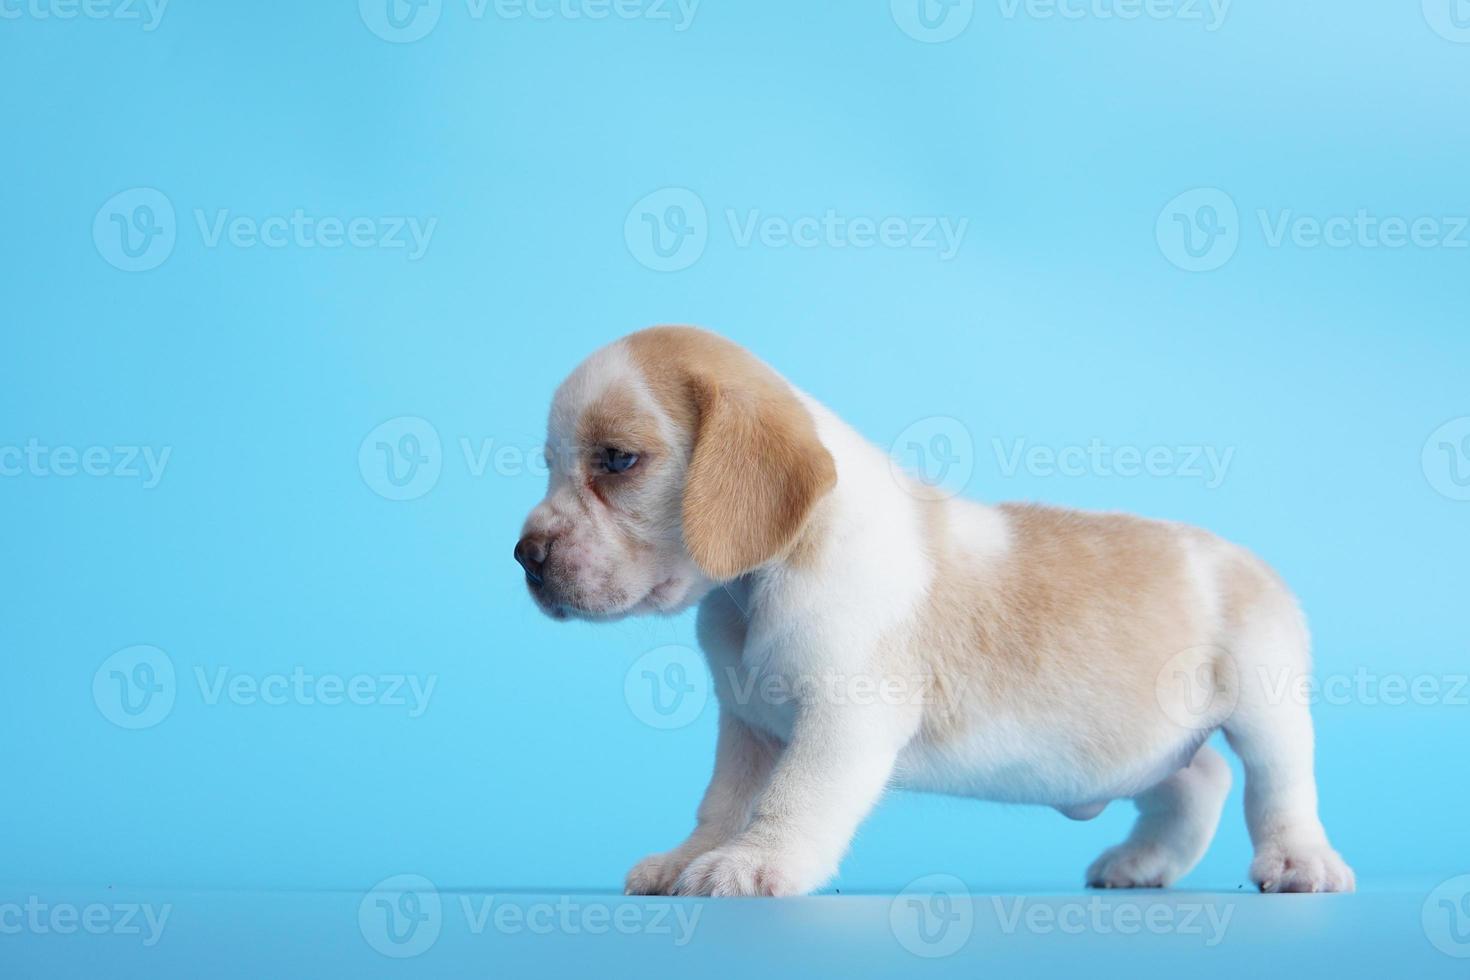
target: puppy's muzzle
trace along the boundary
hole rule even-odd
[[[540,534],[531,534],[520,539],[514,550],[514,557],[523,569],[529,586],[540,588],[544,583],[544,568],[550,546],[549,540]]]

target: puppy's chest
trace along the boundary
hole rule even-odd
[[[772,644],[747,644],[738,649],[706,650],[721,705],[745,723],[784,742],[789,741],[799,713],[804,707],[817,707],[827,712],[859,711],[875,725],[914,726],[933,694],[927,675],[905,672],[877,659],[838,655],[791,640]],[[855,643],[839,648],[847,655],[859,650]]]
[[[800,698],[811,696],[811,681],[791,664],[772,657],[746,657],[735,651],[725,655],[709,654],[710,665],[722,706],[753,728],[771,735],[784,742],[790,739]]]

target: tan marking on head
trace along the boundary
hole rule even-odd
[[[835,463],[818,438],[813,420],[788,385],[776,372],[734,343],[716,335],[690,327],[654,327],[624,338],[655,399],[690,440],[690,459],[683,497],[683,534],[692,559],[713,579],[731,579],[788,552],[803,534],[814,506],[836,483]]]
[[[623,387],[612,386],[603,391],[585,408],[577,421],[576,436],[578,445],[587,449],[608,447],[637,452],[648,458],[666,449],[658,420],[645,407],[635,392]]]

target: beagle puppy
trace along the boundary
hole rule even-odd
[[[557,389],[549,415],[547,496],[531,511],[514,552],[535,603],[552,618],[607,621],[638,614],[674,614],[698,604],[697,630],[720,706],[715,769],[687,841],[637,863],[626,877],[628,894],[801,896],[831,880],[859,824],[888,786],[1051,807],[1079,820],[1095,816],[1111,801],[1130,797],[1140,814],[1128,839],[1104,852],[1086,872],[1087,885],[1116,888],[1168,886],[1198,863],[1214,834],[1231,779],[1228,763],[1205,741],[1221,728],[1244,765],[1246,817],[1255,852],[1250,877],[1268,892],[1351,892],[1355,875],[1330,844],[1318,814],[1307,700],[1292,695],[1309,672],[1309,635],[1292,594],[1261,559],[1206,532],[1174,523],[1021,504],[993,506],[941,495],[892,467],[886,454],[742,347],[702,329],[666,326],[636,332],[593,353]]]

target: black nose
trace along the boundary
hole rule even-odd
[[[522,538],[514,548],[514,557],[524,570],[529,583],[536,586],[543,585],[542,572],[548,549],[548,543],[545,537],[533,534]]]

